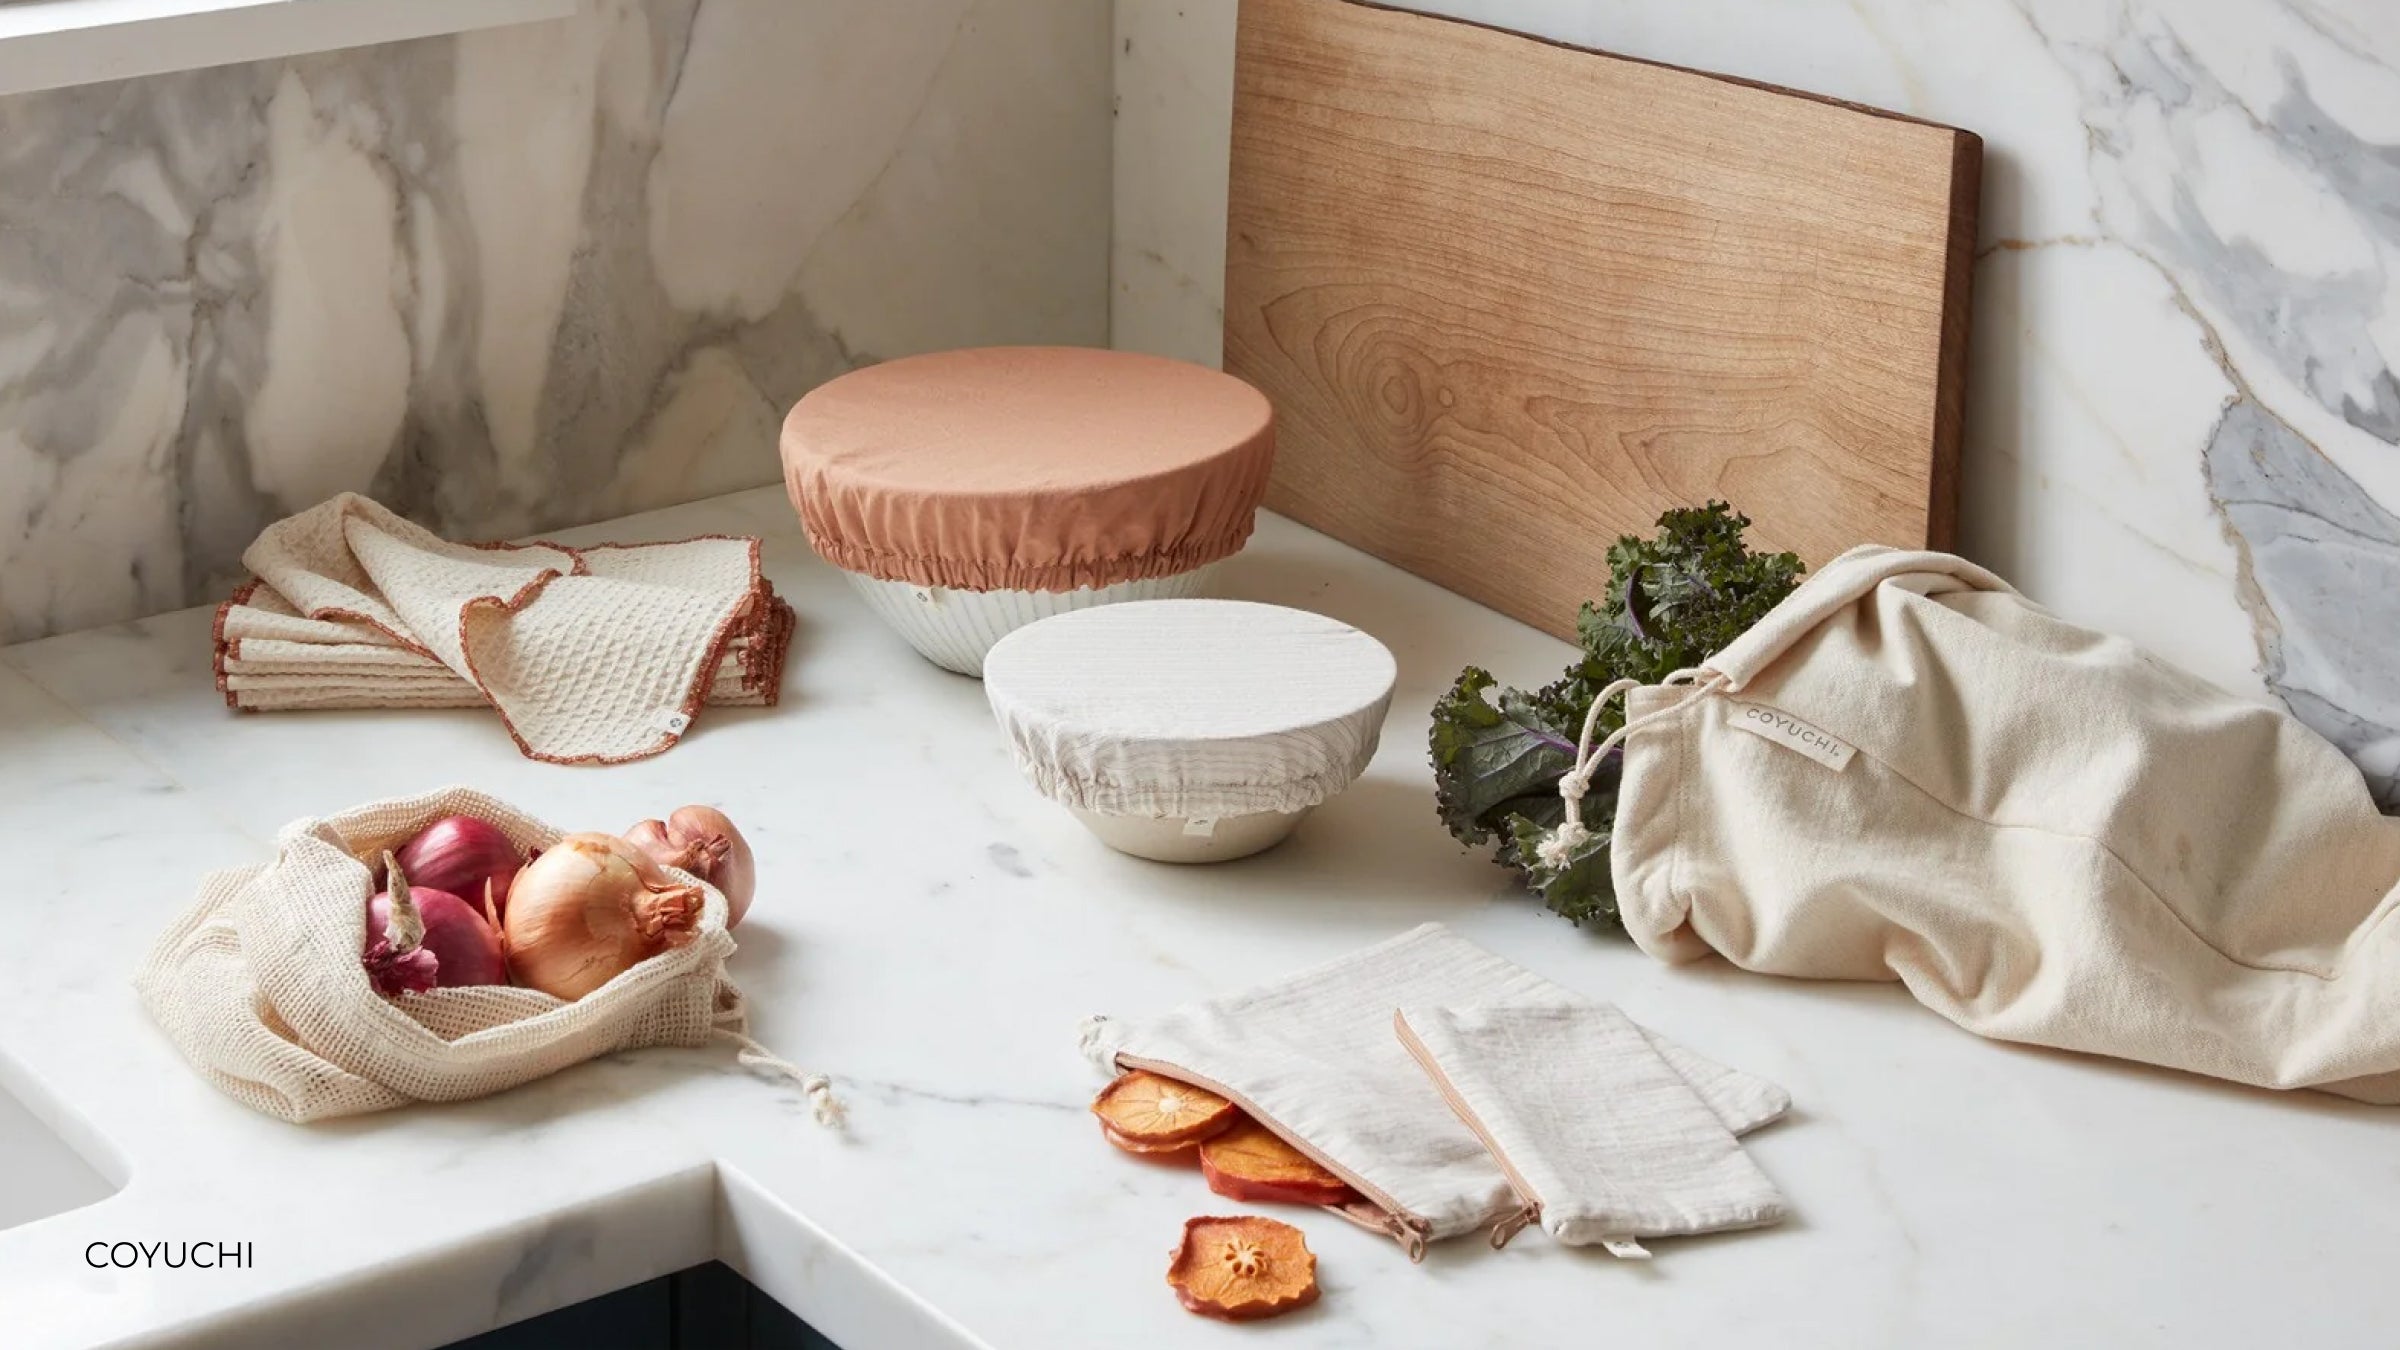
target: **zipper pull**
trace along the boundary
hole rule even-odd
[[[1496,1250],[1502,1249],[1522,1230],[1538,1220],[1540,1211],[1537,1204],[1526,1202],[1521,1209],[1498,1220],[1490,1230],[1489,1239],[1491,1247]]]
[[[1402,1245],[1411,1263],[1422,1263],[1427,1253],[1430,1224],[1422,1219],[1386,1212],[1384,1216],[1388,1222],[1388,1231]]]

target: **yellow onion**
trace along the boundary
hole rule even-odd
[[[568,836],[541,853],[516,876],[503,919],[510,972],[517,983],[572,1002],[643,960],[689,941],[700,919],[704,892],[697,886],[673,884],[642,852],[615,836],[592,833]]]

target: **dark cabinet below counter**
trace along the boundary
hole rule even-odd
[[[446,1350],[839,1350],[836,1346],[722,1264],[713,1262],[501,1328],[450,1346]]]

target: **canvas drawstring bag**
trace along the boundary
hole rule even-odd
[[[158,940],[135,980],[144,1007],[202,1076],[246,1106],[288,1121],[303,1122],[387,1109],[418,1101],[458,1101],[514,1087],[602,1054],[648,1046],[726,1043],[744,1064],[798,1082],[824,1124],[836,1123],[840,1109],[827,1080],[784,1063],[747,1036],[743,997],[723,971],[735,944],[725,929],[729,906],[723,894],[685,871],[666,869],[677,882],[703,887],[702,915],[692,939],[641,962],[573,1003],[515,986],[465,986],[387,997],[376,993],[361,962],[373,872],[361,858],[379,858],[440,817],[465,814],[499,827],[520,850],[552,845],[562,833],[483,793],[451,788],[293,823],[280,832],[277,859],[263,866],[219,871],[204,879],[197,902]]]
[[[1251,990],[1194,1003],[1147,1020],[1086,1019],[1081,1048],[1104,1073],[1143,1068],[1224,1095],[1264,1126],[1338,1176],[1366,1199],[1335,1213],[1399,1241],[1414,1260],[1429,1242],[1512,1221],[1524,1206],[1498,1163],[1449,1105],[1394,1032],[1394,1012],[1402,1007],[1575,1005],[1583,998],[1459,937],[1439,924],[1426,924],[1386,941]],[[1678,1044],[1637,1028],[1660,1060],[1685,1082],[1726,1130],[1738,1135],[1782,1116],[1789,1100],[1778,1086],[1716,1063]]]
[[[1642,1029],[1611,1004],[1589,1002],[1404,1008],[1394,1013],[1394,1031],[1461,1121],[1480,1138],[1510,1183],[1521,1209],[1491,1229],[1496,1248],[1530,1223],[1569,1245],[1598,1245],[1620,1258],[1648,1259],[1643,1237],[1683,1236],[1772,1224],[1784,1217],[1784,1200],[1713,1108],[1660,1053]]]
[[[2150,1062],[2266,1087],[2317,1087],[2378,1103],[2400,1103],[2400,883],[2400,821],[2379,815],[2359,774],[2337,749],[2285,713],[2232,696],[2117,639],[2060,621],[1978,566],[1952,556],[1867,546],[1842,555],[1721,653],[1663,685],[1627,690],[1626,730],[1584,751],[1565,784],[1569,833],[1581,830],[1581,787],[1615,742],[1624,752],[1610,863],[1623,923],[1645,951],[1675,962],[1717,953],[1744,969],[1799,977],[1901,981],[1925,1005],[1983,1036]]]

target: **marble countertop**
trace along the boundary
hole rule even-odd
[[[431,1347],[716,1256],[849,1347],[1225,1346],[1233,1336],[1306,1346],[1716,1345],[1750,1341],[1787,1347],[2386,1344],[2400,1320],[2400,1154],[2394,1116],[2312,1095],[2278,1096],[2147,1069],[1979,1042],[1915,1007],[1897,988],[1782,982],[1711,965],[1672,969],[1543,913],[1434,821],[1421,730],[1429,703],[1465,661],[1532,683],[1564,663],[1563,645],[1274,517],[1225,574],[1227,593],[1321,610],[1377,633],[1397,654],[1402,679],[1382,750],[1367,776],[1266,856],[1187,870],[1115,856],[1017,779],[976,685],[917,659],[807,549],[778,491],[757,490],[565,535],[634,540],[725,530],[766,535],[768,572],[803,616],[781,708],[712,712],[677,750],[635,766],[577,770],[519,758],[494,718],[473,712],[235,717],[209,684],[208,612],[199,609],[0,650],[0,827],[20,874],[0,895],[0,1052],[126,1183],[100,1203],[0,1233],[0,1341],[18,1350],[129,1345]],[[1325,1297],[1311,1310],[1239,1332],[1184,1314],[1160,1277],[1184,1217],[1228,1208],[1195,1175],[1112,1152],[1083,1109],[1097,1082],[1073,1044],[1082,1015],[1143,1013],[1333,955],[1431,919],[1793,1092],[1794,1116],[1749,1141],[1796,1211],[1779,1229],[1663,1244],[1647,1266],[1523,1239],[1501,1253],[1461,1239],[1412,1267],[1397,1246],[1326,1215],[1292,1211],[1320,1255]],[[617,1055],[492,1099],[299,1128],[251,1114],[202,1084],[142,1017],[128,983],[139,956],[209,868],[258,860],[288,819],[451,782],[469,782],[569,828],[615,828],[690,800],[719,801],[750,833],[766,883],[732,963],[767,1045],[838,1080],[852,1111],[845,1135],[813,1126],[799,1095],[707,1049]],[[92,1270],[82,1255],[92,1240],[252,1242],[246,1270]]]

